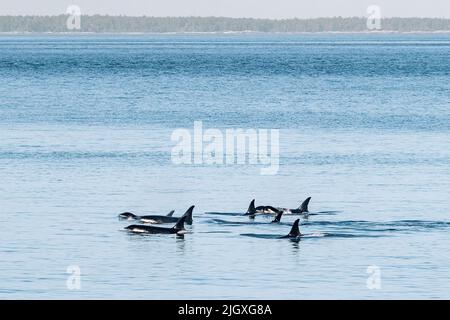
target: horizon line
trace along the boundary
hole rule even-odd
[[[158,16],[140,15],[104,14],[82,14],[79,16],[96,17],[94,16],[107,17],[113,17],[136,18],[195,18],[232,19],[236,19],[267,20],[274,21],[297,20],[306,20],[329,19],[334,19],[338,18],[343,19],[367,19],[367,16],[326,16],[303,18],[305,17],[278,18],[245,17],[214,16]],[[61,13],[56,15],[54,14],[49,15],[43,14],[23,14],[18,15],[4,14],[0,14],[0,17],[51,17],[68,16],[71,14],[65,13]],[[450,20],[450,17],[426,17],[412,16],[408,17],[392,16],[385,16],[380,18],[381,20],[384,19],[429,19]]]

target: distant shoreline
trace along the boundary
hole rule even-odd
[[[372,30],[368,26],[368,17],[334,17],[303,19],[265,19],[214,17],[145,17],[86,15],[77,16],[59,15],[57,16],[0,16],[0,34],[37,33],[86,34],[90,33],[99,34],[169,34],[173,33],[184,34],[219,34],[272,33],[292,34],[331,33],[365,33],[369,34],[390,33],[450,33],[450,18],[399,18],[395,17],[378,19],[379,29]],[[75,18],[79,22],[76,27],[69,25]]]
[[[349,35],[353,34],[358,35],[367,35],[400,34],[424,34],[422,35],[431,34],[450,34],[450,30],[424,31],[392,31],[387,30],[383,31],[332,31],[310,32],[272,32],[250,31],[231,31],[209,32],[0,32],[0,36],[13,35],[52,35],[59,36],[57,35],[78,36],[101,35],[127,35],[131,36],[136,35],[259,35],[257,34],[266,35],[311,35],[316,34],[345,35]]]

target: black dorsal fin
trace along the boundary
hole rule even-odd
[[[186,222],[187,216],[185,215],[183,215],[177,222],[173,228],[173,229],[180,230],[185,230],[184,226],[185,220]]]
[[[299,220],[301,219],[296,219],[294,223],[289,234],[288,233],[288,237],[297,237],[301,235],[299,228]]]
[[[304,212],[309,212],[308,207],[309,203],[311,199],[311,197],[308,197],[307,199],[303,201],[303,202],[300,206],[299,208],[302,214]]]
[[[172,217],[175,211],[176,210],[173,210],[169,212],[169,213],[165,216]]]
[[[256,213],[255,204],[255,199],[253,199],[250,204],[246,213],[244,214],[247,215],[254,215]]]
[[[193,219],[192,214],[193,216],[193,210],[195,207],[193,204],[183,215],[182,217],[186,217],[185,222],[190,225],[193,223]]]
[[[281,222],[280,221],[283,214],[283,211],[279,210],[278,211],[277,215],[272,222],[273,223]]]

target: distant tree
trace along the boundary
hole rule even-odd
[[[218,32],[233,31],[240,32],[244,31],[265,32],[356,32],[367,31],[366,18],[360,17],[337,17],[306,19],[285,19],[279,20],[244,18],[206,17],[134,17],[101,15],[81,16],[81,30],[68,30],[66,26],[68,15],[59,15],[57,16],[0,16],[0,32],[95,32],[99,33],[106,32],[137,32],[150,33],[173,32]],[[383,30],[388,31],[408,32],[421,31],[450,31],[450,19],[430,18],[384,18],[381,23]]]

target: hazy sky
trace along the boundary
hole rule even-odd
[[[390,17],[394,16],[401,17],[445,17],[450,18],[450,0],[0,0],[0,15],[11,15],[28,14],[51,15],[64,13],[68,5],[74,4],[79,6],[83,14],[98,14],[148,16],[216,16],[239,17],[272,18],[288,18],[297,17],[301,18],[331,16],[366,16],[366,9],[369,5],[376,4],[381,8],[382,16]]]

